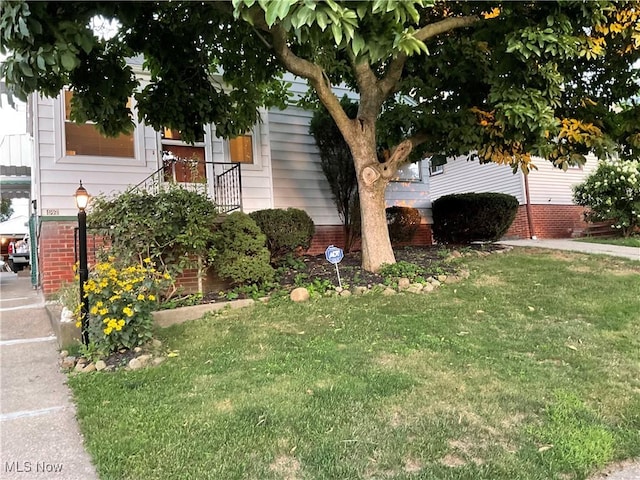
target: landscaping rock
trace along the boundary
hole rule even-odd
[[[76,363],[76,357],[74,356],[68,356],[64,357],[61,364],[61,368],[65,370],[70,370],[74,368]]]
[[[418,291],[416,292],[420,292],[424,287],[425,286],[421,283],[412,283],[409,287],[413,289]]]
[[[413,286],[410,286],[404,291],[408,293],[416,294],[420,293],[422,289],[417,289],[417,288]]]
[[[439,287],[441,284],[441,282],[436,279],[433,279],[433,281],[429,282],[432,286],[437,287]]]
[[[352,292],[349,290],[343,290],[340,294],[340,296],[344,297],[348,297],[352,295]]]
[[[106,364],[103,360],[98,360],[95,364],[95,368],[97,371],[101,371],[106,369],[107,365]]]
[[[428,284],[425,284],[422,290],[422,293],[429,293],[435,290],[436,287],[432,284],[430,283],[426,283]]]
[[[66,358],[69,354],[70,353],[66,350],[62,350],[59,355],[61,359],[62,359]]]
[[[144,367],[148,365],[152,357],[150,356],[152,355],[145,354],[144,355],[140,355],[137,359],[141,364]]]
[[[309,300],[310,296],[309,292],[306,288],[302,287],[298,287],[291,291],[290,295],[290,299],[294,302],[298,303],[301,302],[305,302]]]
[[[135,347],[133,351],[135,352],[133,353],[138,353],[142,352],[142,348],[138,346],[139,347]]]
[[[75,365],[74,371],[77,372],[82,372],[86,364],[78,360],[78,361]]]
[[[343,287],[335,287],[335,292],[339,294],[344,290]]]
[[[91,362],[82,369],[82,373],[89,373],[91,372],[96,371],[96,365],[92,362]]]
[[[161,341],[157,339],[153,339],[152,342],[152,346],[155,348],[160,348],[162,346],[162,342]]]
[[[368,288],[364,286],[356,286],[353,290],[354,295],[362,295],[368,292]]]
[[[451,257],[456,258],[461,258],[463,256],[459,251],[455,250],[453,250],[450,255]]]
[[[448,276],[443,274],[442,275],[438,275],[436,278],[439,282],[444,283],[447,281]]]
[[[464,279],[468,279],[470,275],[470,274],[469,270],[463,269],[458,272],[458,274],[459,276]]]
[[[410,285],[410,280],[407,278],[400,278],[398,281],[398,289],[401,290],[407,289]]]
[[[128,364],[128,368],[132,370],[137,370],[142,368],[144,366],[143,365],[138,358],[134,358],[130,360]]]
[[[385,296],[391,296],[396,294],[397,293],[394,289],[390,288],[386,288],[382,291],[382,295]]]

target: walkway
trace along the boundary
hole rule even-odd
[[[83,445],[83,440],[79,430],[65,375],[59,371],[57,342],[52,331],[42,295],[31,288],[29,277],[1,271],[0,276],[0,479],[92,480],[98,478]]]
[[[532,247],[554,249],[572,251],[594,254],[601,254],[631,259],[640,261],[640,247],[628,247],[594,243],[582,242],[571,239],[541,239],[533,240],[527,239],[525,240],[507,240],[498,242],[499,244],[523,247]]]

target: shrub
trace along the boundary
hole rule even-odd
[[[386,209],[386,214],[390,239],[393,242],[407,242],[411,240],[417,231],[421,221],[420,213],[416,208],[396,206],[393,206]]]
[[[311,240],[315,232],[315,227],[313,221],[305,211],[294,208],[285,209],[266,209],[253,212],[249,215],[256,223],[260,229],[266,236],[267,246],[273,259],[275,260],[295,252],[299,249],[307,250],[311,244]]]
[[[433,218],[433,235],[437,242],[444,243],[468,243],[472,241],[496,241],[508,230],[516,215],[518,207],[518,200],[511,195],[498,193],[462,193],[443,196],[434,201],[432,206]]]
[[[99,351],[106,354],[124,348],[135,348],[151,339],[153,323],[151,312],[157,308],[159,296],[171,280],[170,274],[156,271],[150,259],[146,258],[143,263],[120,268],[111,262],[98,263],[91,272],[84,289],[89,301],[89,338]]]
[[[93,200],[91,212],[88,216],[89,226],[97,230],[108,239],[110,246],[109,255],[113,255],[121,261],[131,264],[149,258],[175,278],[186,268],[197,268],[200,288],[208,266],[212,260],[210,256],[216,219],[218,215],[216,207],[205,194],[187,189],[180,186],[171,186],[155,194],[144,191],[130,190],[111,198],[97,197]]]
[[[574,187],[574,201],[579,205],[587,207],[591,210],[584,217],[589,221],[604,221],[613,220],[615,228],[620,230],[624,237],[628,237],[640,224],[640,161],[601,161],[595,171],[581,184]]]
[[[274,278],[275,270],[271,267],[269,250],[265,246],[266,238],[254,220],[247,214],[240,212],[234,212],[225,217],[214,237],[214,243],[216,250],[214,268],[220,277],[229,281],[236,285],[259,284],[271,282]]]
[[[393,264],[383,264],[378,273],[383,276],[385,280],[385,283],[392,283],[400,278],[407,278],[412,282],[420,280],[425,274],[424,268],[414,263],[401,260]]]

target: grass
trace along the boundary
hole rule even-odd
[[[610,244],[612,245],[634,247],[640,247],[640,236],[636,236],[626,237],[628,238],[620,237],[583,237],[575,239],[578,241],[590,243]]]
[[[147,370],[70,377],[84,438],[102,479],[546,479],[581,479],[609,462],[640,455],[640,263],[572,253],[516,250],[507,254],[463,260],[473,275],[466,281],[442,287],[434,294],[327,298],[303,304],[280,301],[216,315],[159,332],[166,346],[180,355]]]

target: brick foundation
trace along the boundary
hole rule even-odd
[[[316,231],[311,243],[310,249],[305,254],[314,255],[323,254],[329,245],[334,245],[344,249],[344,238],[343,227],[340,225],[334,225],[330,226],[316,226]],[[413,238],[410,242],[394,245],[395,246],[405,246],[410,245],[423,246],[432,245],[432,239],[431,226],[427,224],[421,224]],[[354,246],[353,250],[360,250],[359,240]]]
[[[538,238],[569,238],[582,231],[587,227],[587,223],[583,219],[584,208],[576,205],[531,205],[531,210],[534,229],[533,234]],[[525,205],[521,205],[517,213],[516,218],[504,237],[512,239],[515,238],[530,238],[531,234],[529,228]]]

